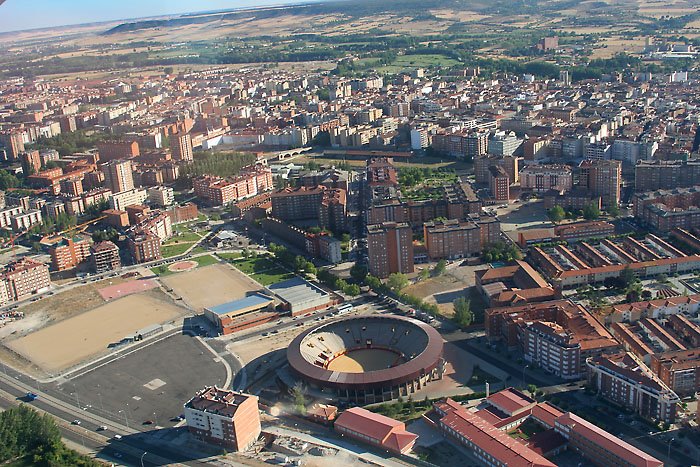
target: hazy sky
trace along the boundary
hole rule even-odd
[[[299,0],[184,0],[4,0],[0,0],[0,32],[12,31],[55,26],[142,17],[230,8],[276,4],[299,3]]]

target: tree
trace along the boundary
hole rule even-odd
[[[210,220],[213,221],[220,221],[221,219],[221,215],[217,213],[214,213],[210,215]]]
[[[351,238],[351,236],[347,233],[343,233],[341,237],[341,242],[344,243],[348,244],[350,242]]]
[[[395,292],[398,293],[409,285],[409,281],[406,275],[402,273],[393,273],[388,277],[387,284],[390,289]]]
[[[644,300],[651,300],[652,298],[652,292],[648,290],[643,290],[641,294],[641,298]]]
[[[359,286],[356,284],[348,284],[345,288],[344,286],[343,292],[347,295],[352,296],[356,296],[360,295],[361,291]]]
[[[599,218],[601,214],[600,210],[596,204],[590,203],[584,207],[583,211],[583,215],[584,219],[589,220],[595,220]]]
[[[616,205],[612,205],[607,208],[607,212],[611,217],[615,218],[619,217],[620,213],[620,208]]]
[[[0,413],[0,463],[5,463],[6,461],[24,458],[22,464],[45,466],[81,466],[96,467],[102,464],[67,448],[62,442],[60,431],[53,419],[47,414],[41,415],[31,408],[25,405],[20,405]]]
[[[552,208],[548,211],[548,216],[551,221],[556,224],[557,223],[561,222],[564,218],[566,214],[563,208],[562,207],[557,205]]]
[[[0,190],[6,190],[10,188],[16,188],[20,187],[22,183],[19,178],[9,172],[5,170],[0,170]]]
[[[293,399],[293,403],[295,411],[300,414],[304,414],[306,411],[305,404],[306,406],[306,399],[305,397],[306,393],[306,389],[302,382],[297,382],[292,388],[291,393]]]
[[[419,276],[420,280],[424,280],[428,279],[430,275],[430,271],[426,268],[425,268],[420,271]]]
[[[437,276],[439,276],[445,273],[446,269],[447,263],[444,259],[440,259],[436,264],[434,268],[433,269],[433,273]]]
[[[361,265],[357,264],[355,264],[350,270],[350,274],[353,279],[360,282],[364,281],[367,276],[368,272],[367,268]]]
[[[471,309],[471,304],[469,300],[464,297],[460,297],[453,302],[454,312],[453,321],[459,326],[463,328],[468,326],[472,324],[474,317],[473,313]]]
[[[619,278],[622,281],[623,287],[629,287],[636,279],[635,273],[631,269],[628,264],[620,273]]]

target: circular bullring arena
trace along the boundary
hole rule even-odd
[[[295,338],[287,349],[287,356],[290,367],[295,375],[307,383],[319,388],[333,390],[339,399],[362,403],[370,403],[390,400],[413,393],[432,381],[441,378],[444,370],[443,349],[443,339],[437,331],[429,325],[414,319],[396,316],[365,316],[338,320],[309,329]]]

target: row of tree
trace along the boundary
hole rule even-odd
[[[17,459],[23,459],[23,465],[48,466],[73,466],[98,467],[102,464],[67,448],[61,439],[61,434],[54,420],[48,414],[42,415],[26,405],[21,405],[0,413],[0,464]]]

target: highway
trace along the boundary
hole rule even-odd
[[[7,372],[0,373],[0,406],[7,408],[25,400],[26,392],[34,392],[39,396],[36,400],[26,403],[36,409],[49,414],[56,418],[64,438],[79,446],[83,446],[86,451],[97,453],[98,457],[117,463],[128,465],[141,465],[141,456],[147,452],[143,459],[143,466],[176,465],[186,465],[180,463],[180,457],[171,449],[146,442],[147,435],[81,409],[17,380]],[[194,459],[184,460],[187,465],[206,465],[208,463]],[[118,434],[123,437],[120,441],[113,438]],[[80,421],[80,425],[73,424],[74,419]],[[104,431],[97,431],[101,427],[106,427]]]

